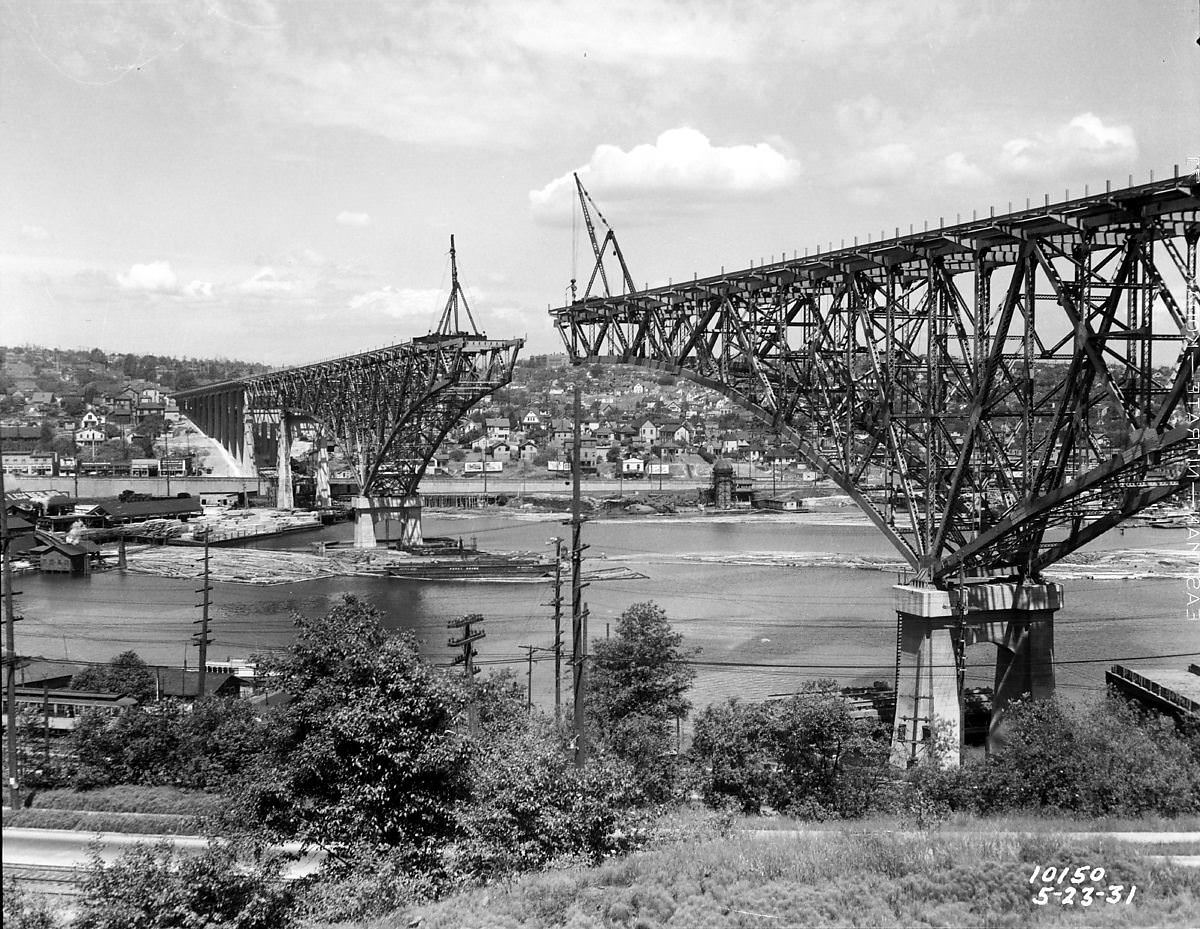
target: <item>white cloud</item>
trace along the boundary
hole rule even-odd
[[[21,230],[22,236],[28,239],[36,241],[46,241],[50,236],[49,232],[43,227],[39,225],[22,225]]]
[[[252,277],[238,284],[238,290],[244,293],[254,295],[265,295],[294,292],[297,286],[297,281],[281,279],[271,267],[262,267]]]
[[[961,151],[955,151],[946,156],[942,160],[943,175],[947,183],[957,186],[965,186],[981,184],[989,180],[988,174],[976,164],[971,162]]]
[[[917,152],[911,144],[901,141],[890,141],[861,152],[849,159],[844,168],[851,181],[862,187],[887,186],[910,183],[918,160]]]
[[[682,127],[662,132],[653,144],[640,144],[627,151],[611,144],[597,146],[588,163],[575,171],[592,195],[609,202],[677,197],[693,207],[712,201],[755,196],[787,187],[800,173],[800,163],[766,142],[716,147],[704,134],[692,128]],[[575,184],[571,171],[528,194],[535,218],[553,222],[568,217]]]
[[[1031,137],[1012,138],[1001,146],[998,158],[999,167],[1004,173],[1025,177],[1058,173],[1079,168],[1120,166],[1132,163],[1137,157],[1138,147],[1133,128],[1127,125],[1107,125],[1095,114],[1089,112],[1078,115],[1063,125]]]
[[[365,227],[371,225],[371,217],[366,212],[356,212],[343,210],[336,216],[336,222],[340,225],[352,227]]]
[[[437,322],[446,299],[446,294],[436,289],[398,288],[388,285],[376,290],[358,294],[347,300],[347,307],[353,311],[417,321],[428,321],[428,328],[432,329]]]
[[[195,298],[210,298],[214,296],[214,283],[197,280],[193,280],[183,288],[184,295]]]
[[[178,289],[177,276],[167,261],[156,261],[145,264],[134,264],[127,273],[117,273],[117,281],[122,289],[155,293],[175,293]]]

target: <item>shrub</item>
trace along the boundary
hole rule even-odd
[[[604,753],[598,753],[582,768],[576,767],[563,736],[543,714],[526,714],[523,694],[510,677],[502,676],[484,685],[480,708],[481,732],[471,745],[468,763],[469,794],[457,811],[455,841],[448,851],[448,871],[462,881],[473,881],[538,870],[558,861],[592,862],[637,845],[643,832],[641,820],[633,807],[640,790],[630,766]]]
[[[1076,708],[1058,700],[1023,701],[1009,707],[1009,744],[989,759],[981,782],[982,810],[1035,809],[1076,812],[1094,816],[1157,813],[1170,816],[1200,811],[1200,769],[1186,735],[1181,735],[1170,720],[1155,714],[1140,714],[1120,699],[1109,698],[1094,707]]]
[[[707,709],[696,720],[691,754],[695,762],[701,795],[711,805],[731,804],[747,813],[761,812],[764,808],[817,819],[861,816],[875,805],[886,777],[887,733],[876,723],[854,720],[845,699],[831,689],[832,682],[811,682],[804,693],[789,699],[758,704],[742,704],[736,701]]]
[[[13,874],[9,873],[3,877],[3,922],[5,929],[59,929],[60,923],[45,900],[41,896],[30,893],[24,889]]]
[[[224,929],[286,929],[293,924],[291,891],[281,880],[277,862],[241,862],[229,846],[211,845],[199,855],[179,854],[168,842],[155,846],[136,846],[111,864],[105,864],[96,849],[91,864],[80,881],[79,913],[71,929],[174,929],[185,926],[220,926]]]
[[[1171,816],[1200,812],[1200,764],[1193,736],[1157,714],[1140,714],[1122,700],[1110,698],[1094,706],[1075,708],[1059,700],[1023,700],[1009,706],[1006,745],[986,759],[966,761],[961,768],[942,771],[921,764],[908,773],[905,798],[907,804],[923,804],[928,816],[951,810],[982,814],[1016,811],[1082,814],[1092,816],[1139,816],[1149,813]]]

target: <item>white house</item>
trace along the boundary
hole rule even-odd
[[[657,425],[651,419],[647,419],[642,422],[638,428],[639,437],[643,444],[652,444],[658,440],[660,435],[660,431]]]
[[[507,441],[509,437],[511,429],[509,421],[506,417],[498,417],[496,418],[488,418],[485,422],[486,434],[489,439],[496,440]]]

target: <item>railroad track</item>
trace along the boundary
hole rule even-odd
[[[71,866],[60,866],[4,862],[3,873],[6,878],[13,877],[26,889],[45,895],[60,897],[73,897],[79,895],[80,891],[77,881],[84,869]]]

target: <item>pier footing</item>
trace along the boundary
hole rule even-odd
[[[1054,583],[1025,583],[980,579],[946,590],[914,583],[894,587],[898,617],[896,714],[893,726],[891,762],[903,768],[931,755],[943,766],[958,765],[962,738],[960,649],[984,640],[998,646],[991,722],[988,737],[989,750],[1002,747],[1005,735],[1005,707],[1024,695],[1047,697],[1054,693],[1053,646],[1053,616],[1062,605],[1062,586]]]
[[[354,498],[355,537],[354,544],[355,548],[374,548],[378,542],[398,542],[406,546],[420,546],[423,540],[421,525],[421,498],[416,494],[404,497],[372,497],[358,496]]]

